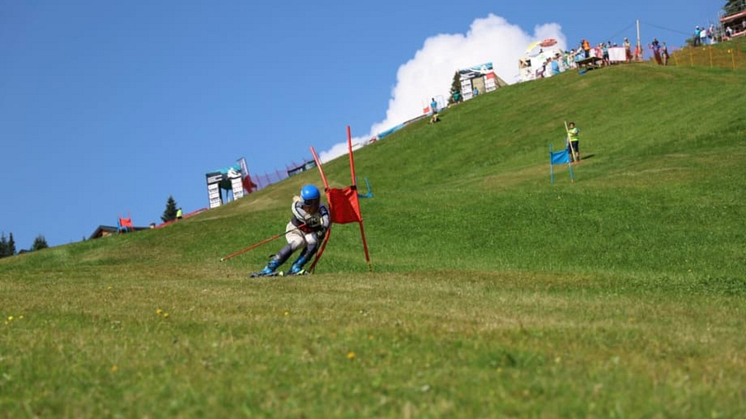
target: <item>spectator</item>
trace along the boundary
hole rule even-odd
[[[575,65],[575,67],[580,68],[579,62],[583,60],[584,60],[585,54],[584,50],[580,47],[578,47],[577,51],[574,57]]]
[[[594,49],[593,47],[594,53],[594,57],[600,58],[603,60],[602,56],[603,54],[603,44],[598,44]]]
[[[700,31],[701,33],[699,26],[696,26],[695,29],[694,33],[693,46],[695,46],[695,47],[700,45]]]
[[[438,111],[438,106],[437,102],[433,97],[430,105],[432,113],[432,114],[430,122],[431,123],[439,122]]]
[[[667,66],[669,57],[670,57],[668,51],[665,41],[664,43],[663,41],[660,51],[661,58],[664,66]]]
[[[574,60],[572,59],[572,55],[569,51],[564,51],[563,54],[563,66],[566,70],[572,68],[574,68]]]
[[[551,61],[551,73],[552,75],[556,75],[560,73],[560,69],[559,58],[557,57],[558,58],[553,58]]]
[[[659,64],[657,65],[662,65],[662,61],[660,51],[660,47],[659,43],[657,39],[654,39],[652,43],[652,44],[649,45],[649,47],[653,52],[654,57],[656,62]]]
[[[707,44],[707,29],[703,28],[699,30],[699,45],[701,45],[703,46]]]
[[[642,61],[642,46],[638,43],[636,47],[635,48],[635,61]]]
[[[606,66],[610,65],[609,52],[609,47],[611,46],[611,42],[609,40],[607,44],[602,44],[602,53],[603,65]]]
[[[628,40],[628,38],[624,38],[624,43],[623,43],[625,51],[625,58],[626,62],[630,62],[632,58],[631,47],[630,43]]]
[[[475,87],[473,91],[473,96],[475,97],[479,95],[479,91],[477,87]]]
[[[583,51],[584,51],[584,58],[590,58],[590,46],[589,42],[585,39],[583,39],[581,43]]]
[[[181,220],[183,215],[182,208],[178,208],[176,215],[177,220]]]

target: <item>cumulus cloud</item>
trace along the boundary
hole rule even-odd
[[[392,91],[385,117],[382,121],[373,124],[367,135],[353,139],[353,144],[361,144],[383,131],[387,130],[422,114],[423,107],[428,105],[430,98],[440,96],[444,98],[449,97],[449,90],[455,71],[489,62],[493,63],[496,74],[507,83],[515,82],[518,75],[518,61],[524,54],[528,45],[534,41],[550,38],[557,39],[559,48],[566,49],[566,39],[558,23],[549,23],[535,26],[532,35],[501,17],[491,14],[486,17],[474,20],[466,34],[439,34],[426,39],[421,49],[417,51],[412,59],[400,66],[397,72],[397,81]],[[322,161],[327,161],[346,153],[346,143],[334,145],[329,151],[321,152],[320,157]]]

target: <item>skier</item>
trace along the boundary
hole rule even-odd
[[[330,225],[330,215],[326,206],[320,202],[320,191],[314,184],[304,185],[300,192],[300,197],[294,196],[291,208],[292,217],[286,228],[286,239],[288,243],[277,254],[273,255],[265,268],[261,271],[252,275],[252,277],[277,275],[276,271],[297,249],[303,249],[293,264],[288,273],[294,275],[306,274],[302,267],[314,256],[318,247]]]

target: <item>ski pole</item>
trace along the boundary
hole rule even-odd
[[[243,249],[224,257],[220,258],[220,261],[223,262],[228,260],[234,257],[244,253],[255,248],[272,241],[284,236],[289,233],[297,230],[305,226],[305,223],[295,228],[279,234],[273,236],[269,238],[257,243]]]

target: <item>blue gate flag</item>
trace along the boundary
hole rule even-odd
[[[554,183],[554,177],[553,166],[556,164],[567,164],[570,174],[571,182],[574,183],[574,177],[572,167],[572,161],[569,147],[564,149],[565,150],[553,152],[552,149],[551,142],[549,145],[550,167],[550,175],[551,183]]]
[[[570,153],[568,149],[564,149],[566,150],[554,152],[550,152],[550,156],[551,164],[564,164],[571,163]]]

